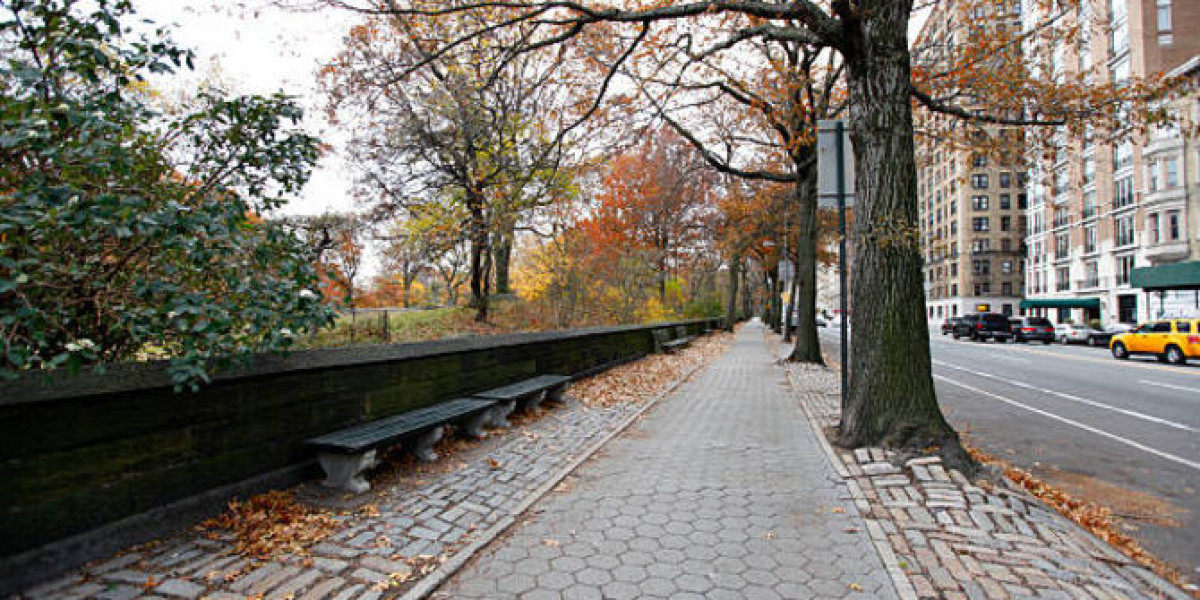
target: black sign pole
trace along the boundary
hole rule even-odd
[[[835,129],[836,139],[835,143],[839,242],[839,290],[841,317],[841,407],[843,416],[846,409],[849,380],[849,343],[847,309],[847,267],[846,254],[847,250],[846,233],[846,202],[844,152],[844,122],[838,119]]]

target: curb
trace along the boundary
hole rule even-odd
[[[886,534],[876,520],[865,516],[870,508],[865,496],[856,482],[850,478],[850,473],[825,436],[815,417],[802,399],[798,403],[819,444],[837,473],[847,485],[856,507],[866,526],[867,531],[900,600],[920,600],[914,587],[900,566]],[[802,394],[794,381],[791,370],[784,363],[783,369],[790,388],[798,395]]]
[[[671,384],[668,388],[629,415],[615,428],[572,460],[517,505],[511,513],[502,517],[473,541],[425,577],[406,593],[401,596],[399,600],[423,600],[427,598],[477,554],[518,522],[518,518],[552,491],[564,479],[576,470],[611,440],[624,432],[646,413],[688,381],[708,364],[702,364],[693,368]]]

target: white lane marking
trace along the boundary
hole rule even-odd
[[[995,380],[1018,387],[1054,396],[1067,400],[1111,411],[1158,424],[1190,432],[1200,433],[1200,429],[1184,424],[1139,412],[1110,405],[1100,402],[1057,391],[1041,388],[995,375],[965,368],[938,360],[934,360],[932,364],[957,370],[981,377]]]
[[[1178,390],[1196,393],[1200,393],[1200,388],[1179,386],[1146,380],[1139,380],[1139,383],[1161,387],[1176,390]]]
[[[1092,426],[1040,409],[1022,403],[939,375],[934,374],[934,378],[976,393],[996,399],[1011,405],[1095,434],[1146,452],[1159,457],[1200,471],[1200,462],[1194,461],[1171,454]]]

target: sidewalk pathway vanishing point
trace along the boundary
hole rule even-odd
[[[896,598],[894,588],[842,478],[835,471],[788,386],[784,371],[774,367],[763,341],[763,326],[755,320],[743,327],[727,353],[648,414],[643,421],[618,438],[539,504],[525,522],[519,524],[442,587],[435,597],[446,598]]]

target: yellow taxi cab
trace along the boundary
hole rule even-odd
[[[1189,318],[1187,319],[1164,319],[1143,324],[1126,333],[1113,336],[1110,342],[1110,350],[1115,358],[1124,360],[1133,354],[1149,354],[1156,355],[1160,361],[1183,365],[1189,358],[1200,358],[1200,319]]]

